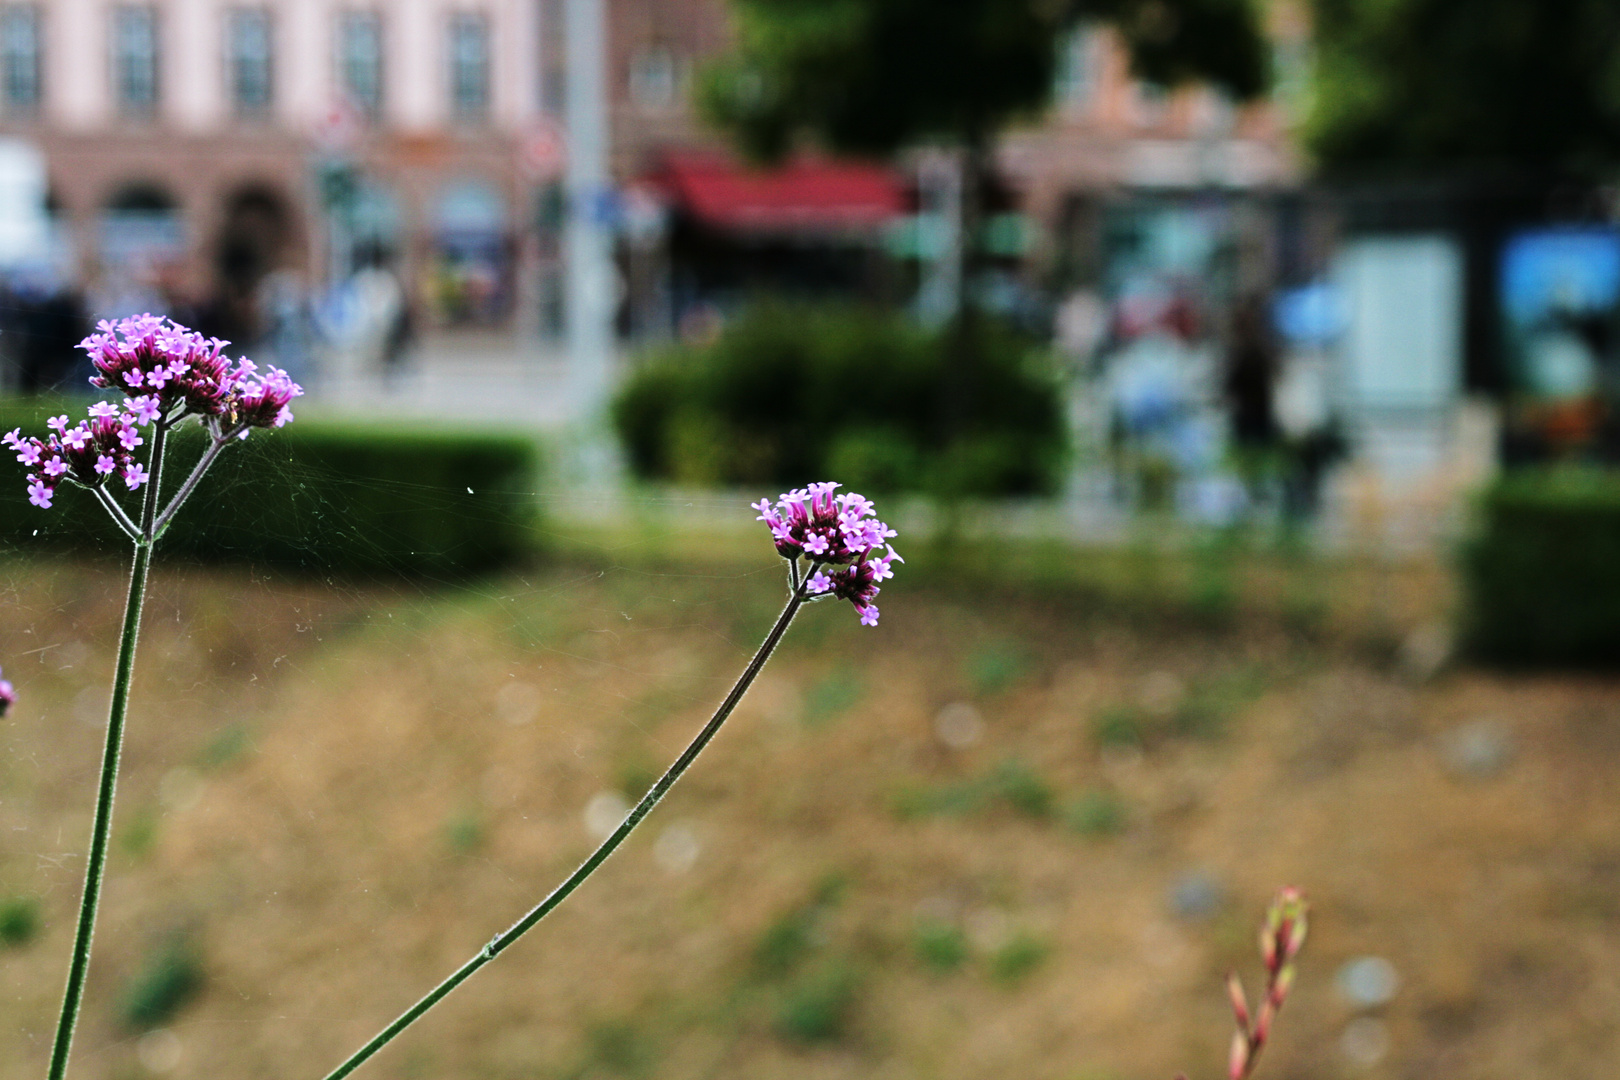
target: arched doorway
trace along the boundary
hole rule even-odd
[[[286,264],[294,243],[292,215],[286,201],[278,191],[266,185],[251,185],[237,189],[225,201],[223,218],[215,250],[215,270],[221,290],[236,294],[251,293],[266,274]]]
[[[166,186],[151,180],[132,180],[115,189],[103,205],[97,220],[97,250],[101,273],[91,301],[92,312],[99,317],[121,317],[137,311],[167,312],[181,303],[179,284],[187,253],[186,232],[180,205]]]
[[[296,243],[294,219],[287,201],[276,188],[263,184],[248,184],[234,190],[225,199],[222,218],[213,253],[214,290],[198,315],[200,328],[243,346],[256,342],[264,333],[264,315],[259,295],[261,284],[269,274],[288,265]]]

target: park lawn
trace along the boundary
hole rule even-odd
[[[580,1077],[1123,1080],[1219,1076],[1229,1030],[1221,980],[1234,965],[1254,982],[1253,927],[1276,886],[1301,885],[1315,906],[1299,982],[1260,1070],[1280,1080],[1360,1075],[1598,1079],[1620,1055],[1620,682],[1596,677],[1504,676],[1457,664],[1431,677],[1419,644],[1448,618],[1449,593],[1441,567],[1278,559],[1215,548],[1168,554],[963,545],[918,553],[884,593],[881,627],[863,630],[847,607],[814,606],[714,745],[648,824],[575,898],[359,1074],[476,1080]],[[548,563],[467,585],[326,582],[163,566],[155,577],[136,680],[112,867],[74,1070],[78,1077],[316,1078],[521,913],[590,850],[587,808],[638,793],[702,723],[774,614],[783,583],[768,550],[692,536],[579,536]],[[0,1080],[41,1075],[71,935],[123,583],[116,563],[0,561],[0,660],[23,700],[0,728],[0,901],[37,917],[37,932],[0,945]],[[1390,1046],[1370,1072],[1340,1051],[1355,1012],[1334,986],[1340,964],[1365,953],[1388,958],[1402,977],[1392,1002],[1372,1012]]]

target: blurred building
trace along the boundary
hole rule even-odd
[[[273,269],[312,285],[378,261],[390,264],[432,322],[474,325],[554,324],[561,312],[555,202],[545,181],[557,171],[564,87],[563,0],[56,0],[0,4],[0,132],[36,141],[48,157],[57,263],[110,309],[153,295],[199,307],[224,330],[246,318],[246,300]],[[738,249],[744,280],[757,268],[870,288],[870,257],[903,213],[913,177],[900,172],[853,185],[846,169],[798,176],[796,185],[754,186],[751,214],[713,214],[713,197],[737,186],[737,170],[688,104],[690,75],[728,39],[724,0],[608,0],[612,169],[622,185],[651,177],[627,203],[625,276],[635,299],[629,325],[670,324],[714,282],[725,288],[727,243]],[[1130,79],[1122,53],[1102,30],[1072,38],[1052,117],[1003,141],[1010,218],[1000,247],[1020,262],[1062,261],[1097,238],[1097,199],[1123,190],[1167,194],[1279,185],[1294,173],[1273,108],[1234,108],[1207,92],[1160,92]],[[651,252],[668,239],[693,253],[686,279]],[[884,189],[881,214],[872,214],[872,182]]]

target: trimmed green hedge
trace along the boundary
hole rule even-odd
[[[898,316],[845,305],[767,301],[744,310],[712,344],[665,347],[648,356],[614,401],[614,421],[634,471],[644,478],[699,484],[794,486],[829,477],[866,492],[922,491],[942,496],[1021,494],[1057,490],[1068,447],[1062,392],[1045,349],[1004,326],[982,317],[967,331],[929,332]]]
[[[1494,484],[1481,499],[1479,530],[1463,551],[1464,638],[1475,654],[1500,664],[1620,667],[1620,474],[1598,470],[1548,469],[1513,472]]]
[[[456,577],[481,572],[523,557],[533,545],[538,451],[528,436],[303,418],[281,431],[259,432],[223,453],[163,539],[158,556],[205,562],[251,563],[317,573]],[[22,466],[0,458],[0,549],[123,551],[127,544],[89,493],[64,485],[50,511],[28,505]],[[0,401],[0,430],[44,434],[44,419],[53,413],[83,414],[83,403]],[[206,444],[201,430],[188,424],[173,436],[164,483],[165,495],[179,484]]]

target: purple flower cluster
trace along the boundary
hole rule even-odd
[[[0,677],[0,718],[4,717],[16,698],[15,692],[10,682]]]
[[[270,366],[262,375],[251,361],[240,360],[233,366],[222,352],[228,341],[210,338],[165,318],[144,313],[114,322],[100,321],[96,332],[80,342],[98,373],[90,381],[95,387],[119,390],[131,397],[131,407],[148,400],[152,417],[171,423],[191,414],[200,416],[215,429],[216,435],[245,434],[249,427],[280,427],[292,419],[290,401],[304,392],[284,371]]]
[[[145,442],[138,429],[154,423],[166,427],[192,415],[200,416],[216,440],[246,436],[252,427],[281,427],[292,419],[290,401],[304,392],[281,370],[271,366],[263,373],[245,358],[232,365],[221,353],[227,342],[200,334],[164,318],[145,314],[113,322],[101,321],[96,332],[81,342],[98,373],[90,381],[99,388],[123,390],[127,396],[121,408],[103,400],[89,408],[89,419],[72,426],[65,415],[47,421],[53,433],[44,439],[22,436],[20,428],[0,437],[0,443],[14,450],[18,461],[32,470],[27,477],[30,503],[49,509],[59,484],[65,480],[90,489],[100,488],[115,474],[133,491],[149,480],[146,468],[135,460],[133,451]]]
[[[880,590],[878,582],[893,577],[892,563],[904,561],[887,541],[898,534],[875,516],[873,502],[856,493],[834,494],[840,484],[825,481],[783,494],[774,505],[764,498],[752,506],[770,529],[777,551],[796,566],[801,557],[811,561],[806,590],[815,599],[834,597],[851,601],[865,626],[877,625],[879,612],[873,601]]]
[[[104,485],[115,474],[133,491],[148,480],[146,469],[134,459],[133,451],[145,441],[140,434],[141,412],[121,411],[105,401],[90,407],[90,419],[71,426],[66,414],[46,421],[53,433],[44,439],[22,436],[18,428],[0,437],[0,443],[15,451],[18,461],[32,470],[27,477],[30,503],[41,508],[50,508],[57,485],[65,479],[91,489]]]

